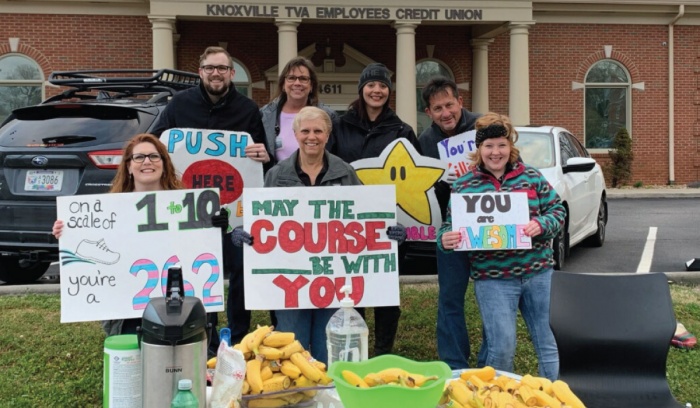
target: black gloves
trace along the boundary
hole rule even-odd
[[[235,228],[234,227],[231,237],[233,244],[238,247],[242,247],[244,243],[249,245],[253,245],[254,239],[249,233],[244,230],[242,226],[239,226]]]
[[[221,208],[219,212],[218,210],[211,218],[212,227],[221,228],[225,234],[227,231],[229,224],[229,212],[226,208]]]
[[[404,226],[400,224],[396,224],[398,225],[388,227],[386,231],[388,238],[397,241],[400,246],[405,240],[407,236],[406,230]]]

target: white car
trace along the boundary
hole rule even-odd
[[[554,256],[556,264],[555,269],[562,270],[571,247],[582,242],[598,248],[604,244],[606,226],[608,217],[605,182],[602,169],[573,134],[562,127],[542,126],[540,127],[516,127],[519,137],[516,146],[519,150],[523,162],[538,168],[560,196],[567,211],[565,225],[558,237],[553,240]]]

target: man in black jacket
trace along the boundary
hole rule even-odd
[[[464,300],[469,280],[469,264],[465,252],[455,252],[448,254],[436,249],[439,289],[437,327],[437,342],[439,358],[444,361],[453,369],[467,368],[470,351],[470,346],[465,317]],[[422,98],[426,107],[425,112],[433,121],[432,125],[421,133],[419,140],[423,155],[438,159],[440,158],[437,145],[442,140],[474,129],[475,121],[481,115],[470,112],[464,108],[455,82],[445,77],[437,77],[430,80],[423,89]],[[456,176],[453,170],[449,172],[448,182],[440,181],[435,185],[436,196],[440,207],[442,218],[444,220],[451,193],[451,183],[455,181]]]
[[[166,129],[178,127],[248,132],[255,143],[245,148],[245,154],[248,158],[262,163],[265,171],[272,166],[271,153],[265,147],[265,134],[258,106],[252,100],[237,92],[232,82],[235,72],[231,55],[222,47],[208,47],[200,57],[199,73],[201,80],[199,86],[177,93],[168,104],[156,124],[152,132],[158,136]],[[229,288],[227,300],[227,314],[231,335],[231,344],[237,344],[250,329],[251,312],[245,309],[243,279],[243,251],[241,247],[234,246],[228,234],[223,240],[224,271],[229,274]],[[210,353],[218,348],[218,335],[215,335],[210,346]],[[218,319],[213,315],[216,320],[210,321],[216,326]]]

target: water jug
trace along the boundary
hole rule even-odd
[[[179,379],[190,379],[192,383],[192,391],[198,400],[200,408],[204,408],[206,400],[206,367],[209,329],[204,306],[198,298],[184,296],[184,287],[181,268],[176,266],[169,269],[167,283],[166,296],[162,298],[154,298],[149,301],[143,315],[142,324],[137,333],[142,354],[143,407],[154,408],[168,408],[178,388]]]
[[[326,327],[328,358],[328,367],[335,361],[349,361],[354,362],[367,360],[368,356],[368,327],[360,314],[353,308],[354,302],[350,297],[351,287],[346,285],[341,288],[341,293],[345,293],[345,297],[340,302],[341,307],[333,314]]]

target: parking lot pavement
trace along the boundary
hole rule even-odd
[[[657,188],[624,188],[620,189],[616,188],[609,188],[605,190],[609,199],[630,198],[696,198],[700,197],[700,188],[683,188],[659,187]]]

